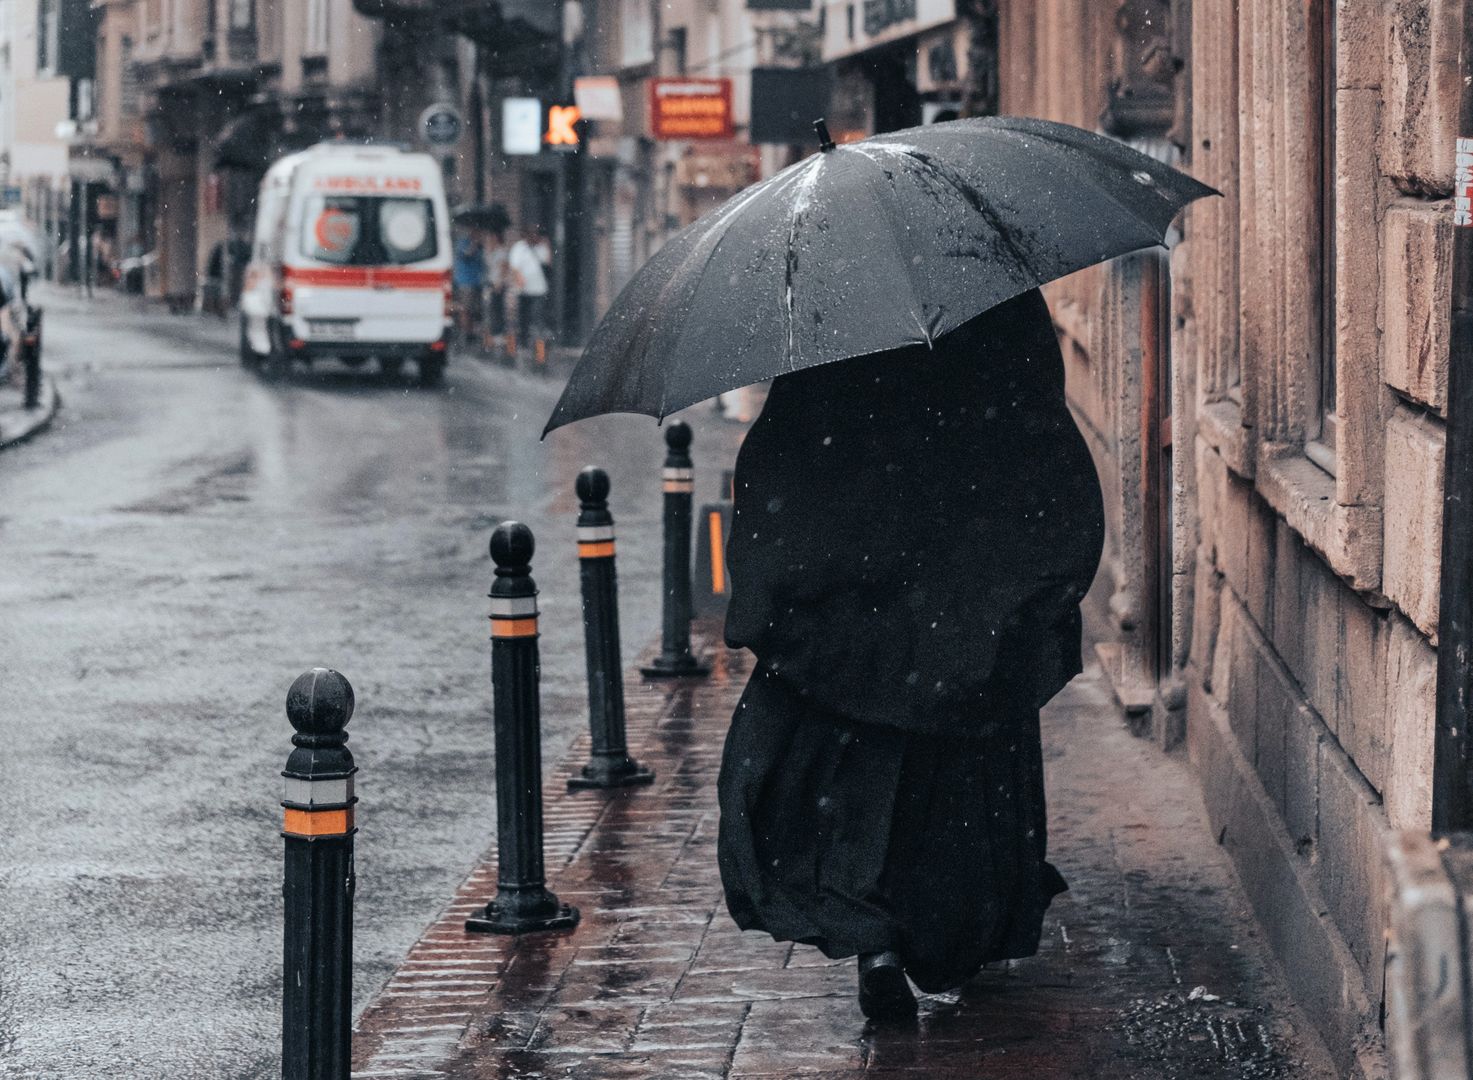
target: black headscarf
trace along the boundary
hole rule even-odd
[[[1103,542],[1103,513],[1097,473],[1065,402],[1063,361],[1042,294],[1033,290],[990,311],[936,342],[848,360],[779,377],[737,460],[734,519],[727,553],[732,585],[726,628],[727,643],[750,648],[770,669],[821,705],[855,719],[920,732],[978,733],[993,720],[1045,702],[1080,670],[1080,603],[1097,569]]]

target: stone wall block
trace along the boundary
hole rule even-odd
[[[1286,802],[1286,732],[1300,703],[1298,691],[1280,665],[1274,664],[1256,638],[1251,643],[1255,663],[1258,667],[1255,753],[1251,759],[1263,785],[1280,814],[1284,813]],[[1238,720],[1235,714],[1230,720]]]
[[[1391,204],[1385,216],[1383,237],[1384,285],[1382,313],[1384,356],[1384,376],[1388,385],[1446,415],[1452,256],[1451,202],[1404,199]]]
[[[1207,688],[1214,692],[1220,684],[1215,671],[1215,661],[1220,642],[1219,628],[1221,623],[1220,578],[1208,558],[1205,547],[1199,547],[1196,568],[1196,581],[1192,609],[1193,625],[1191,664],[1206,676]]]
[[[1399,406],[1388,425],[1386,440],[1386,474],[1398,480],[1388,485],[1385,497],[1383,591],[1427,636],[1435,637],[1437,625],[1445,437],[1441,424]]]
[[[1273,603],[1275,594],[1276,524],[1278,518],[1262,499],[1253,494],[1249,499],[1247,516],[1246,590],[1243,599],[1249,613],[1264,634],[1268,634],[1273,623]]]
[[[1445,196],[1451,194],[1455,132],[1459,103],[1458,53],[1460,45],[1462,0],[1393,0],[1384,22],[1387,29],[1387,44],[1385,82],[1386,115],[1381,148],[1382,167],[1402,191],[1415,194]]]
[[[1330,0],[1337,4],[1336,19],[1337,40],[1335,57],[1337,82],[1340,89],[1355,88],[1380,89],[1384,77],[1386,42],[1384,0]]]
[[[1341,745],[1373,788],[1383,792],[1390,765],[1390,739],[1388,734],[1386,699],[1390,684],[1386,678],[1389,631],[1387,616],[1347,595],[1341,606],[1339,659],[1334,668],[1336,679],[1336,731]]]
[[[1373,299],[1381,294],[1382,260],[1379,255],[1381,210],[1378,189],[1382,187],[1374,159],[1366,150],[1376,144],[1380,123],[1381,105],[1379,89],[1341,89],[1336,97],[1335,193],[1334,338],[1337,386],[1326,388],[1339,421],[1340,431],[1336,447],[1336,502],[1351,506],[1380,503],[1384,454],[1382,444],[1383,414],[1389,407],[1389,395],[1382,384],[1379,313]]]
[[[1285,628],[1282,635],[1299,634],[1301,639],[1299,663],[1286,665],[1301,688],[1305,699],[1331,731],[1338,735],[1337,691],[1341,644],[1340,628],[1344,617],[1343,608],[1358,606],[1359,602],[1329,569],[1318,555],[1300,543],[1298,547],[1298,576],[1302,598],[1303,621],[1298,626]]]
[[[1227,482],[1227,467],[1222,457],[1211,444],[1199,436],[1195,443],[1195,454],[1197,473],[1197,508],[1201,532],[1200,541],[1205,554],[1211,560],[1216,562],[1216,531],[1221,520],[1221,507],[1224,500],[1223,492]]]
[[[1226,582],[1240,600],[1245,600],[1249,593],[1248,556],[1254,497],[1252,484],[1228,473],[1220,489],[1220,500],[1217,507],[1218,515],[1214,530],[1214,540],[1218,564],[1225,576]]]
[[[1284,772],[1285,794],[1283,808],[1284,823],[1297,853],[1307,860],[1313,860],[1319,832],[1320,742],[1329,737],[1320,719],[1309,709],[1302,705],[1294,710],[1287,719],[1284,742],[1285,759]]]
[[[1381,852],[1388,825],[1379,799],[1352,763],[1331,739],[1321,741],[1319,835],[1316,864],[1317,875],[1331,914],[1365,976],[1369,993],[1378,994],[1384,947],[1384,888]]]
[[[1298,672],[1304,669],[1306,643],[1304,629],[1307,621],[1305,594],[1301,584],[1303,560],[1309,553],[1295,531],[1281,518],[1275,518],[1275,588],[1270,636],[1276,652],[1291,671]]]
[[[1263,660],[1243,611],[1237,603],[1229,602],[1222,605],[1224,616],[1224,635],[1228,643],[1228,684],[1214,683],[1215,696],[1226,708],[1230,726],[1246,758],[1251,762],[1256,759],[1258,745],[1264,725],[1261,712],[1259,687]]]
[[[1386,699],[1389,764],[1383,794],[1389,823],[1393,829],[1428,830],[1431,823],[1433,751],[1436,708],[1436,651],[1412,623],[1394,613],[1389,616]]]

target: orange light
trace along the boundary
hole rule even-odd
[[[289,347],[294,350],[304,349],[306,345],[306,340],[293,338],[289,340]]]
[[[581,118],[581,113],[577,105],[552,105],[548,111],[548,128],[544,141],[550,146],[562,146],[576,148],[579,144],[579,138],[575,126]]]
[[[713,595],[723,595],[726,591],[724,557],[723,524],[721,511],[715,510],[709,513],[710,564]]]
[[[445,352],[448,344],[442,339],[430,343],[429,348],[431,352]]]

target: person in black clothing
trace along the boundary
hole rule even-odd
[[[726,626],[727,644],[751,649],[758,662],[728,731],[720,778],[719,864],[729,910],[739,926],[817,947],[832,958],[860,956],[860,1007],[874,1019],[905,1018],[917,1008],[906,976],[926,993],[955,988],[990,962],[1035,953],[1044,911],[1066,883],[1047,861],[1039,708],[1081,670],[1081,601],[1097,569],[1103,545],[1103,506],[1094,463],[1065,403],[1063,363],[1045,302],[1036,289],[1001,305],[935,342],[780,375],[738,456],[728,563],[732,588]]]

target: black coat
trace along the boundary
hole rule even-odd
[[[1097,569],[1103,545],[1103,513],[1097,473],[1065,402],[1063,362],[1044,300],[1035,290],[999,306],[936,342],[839,362],[779,377],[738,456],[733,524],[727,554],[732,590],[726,626],[728,644],[747,647],[779,676],[823,707],[859,720],[916,732],[982,734],[992,718],[1044,703],[1080,670],[1080,603]]]

